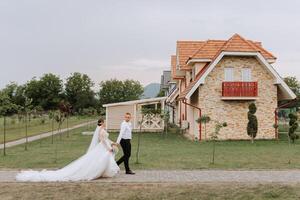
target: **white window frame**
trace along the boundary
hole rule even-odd
[[[245,68],[247,67],[243,68],[242,67],[241,76],[242,76],[241,79],[243,82],[251,82],[252,78],[252,75],[251,68]]]
[[[235,81],[234,78],[234,68],[232,67],[225,67],[224,70],[224,81],[228,82],[232,82]]]

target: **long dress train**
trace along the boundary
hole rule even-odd
[[[62,168],[57,170],[50,170],[34,171],[32,170],[22,171],[16,175],[16,181],[29,181],[33,182],[54,181],[83,181],[92,180],[101,177],[112,177],[116,175],[120,170],[118,166],[115,161],[114,154],[109,151],[112,142],[108,138],[109,134],[102,128],[98,126],[95,131],[91,144],[86,154]]]

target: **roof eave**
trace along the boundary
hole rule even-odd
[[[117,106],[128,105],[143,103],[154,102],[161,101],[165,101],[163,100],[167,99],[167,97],[158,97],[154,98],[143,99],[128,101],[115,103],[105,104],[101,106],[106,107]]]
[[[195,63],[208,63],[212,61],[212,59],[206,58],[191,58],[193,59],[189,59],[187,62],[188,67],[189,66]]]
[[[272,64],[276,62],[276,58],[270,58],[266,59],[270,64]]]

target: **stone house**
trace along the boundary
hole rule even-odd
[[[295,99],[296,95],[294,94],[271,65],[276,62],[276,57],[264,48],[260,42],[245,39],[236,33],[230,39],[226,40],[188,41],[177,41],[176,55],[171,56],[171,79],[176,82],[176,89],[168,95],[166,103],[172,105],[174,109],[175,120],[178,125],[185,129],[189,136],[202,140],[209,139],[210,135],[213,133],[216,121],[223,122],[227,122],[228,126],[220,130],[219,139],[249,139],[247,133],[247,129],[248,117],[247,119],[248,105],[253,101],[257,107],[258,131],[256,139],[272,139],[278,137],[277,130],[273,127],[277,120],[276,113],[278,106],[278,101]],[[196,122],[197,119],[203,115],[207,115],[213,120],[206,125],[206,134],[204,134],[204,125]]]

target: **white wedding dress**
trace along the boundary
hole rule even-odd
[[[108,150],[111,149],[111,142],[108,137],[109,135],[102,127],[98,126],[97,127],[94,133],[93,138],[87,152],[82,156],[68,165],[60,169],[56,170],[50,170],[34,171],[32,170],[22,171],[16,175],[16,180],[19,181],[43,182],[58,181],[83,181],[92,180],[101,177],[113,177],[118,173],[120,169],[116,163],[114,158],[114,154]]]

